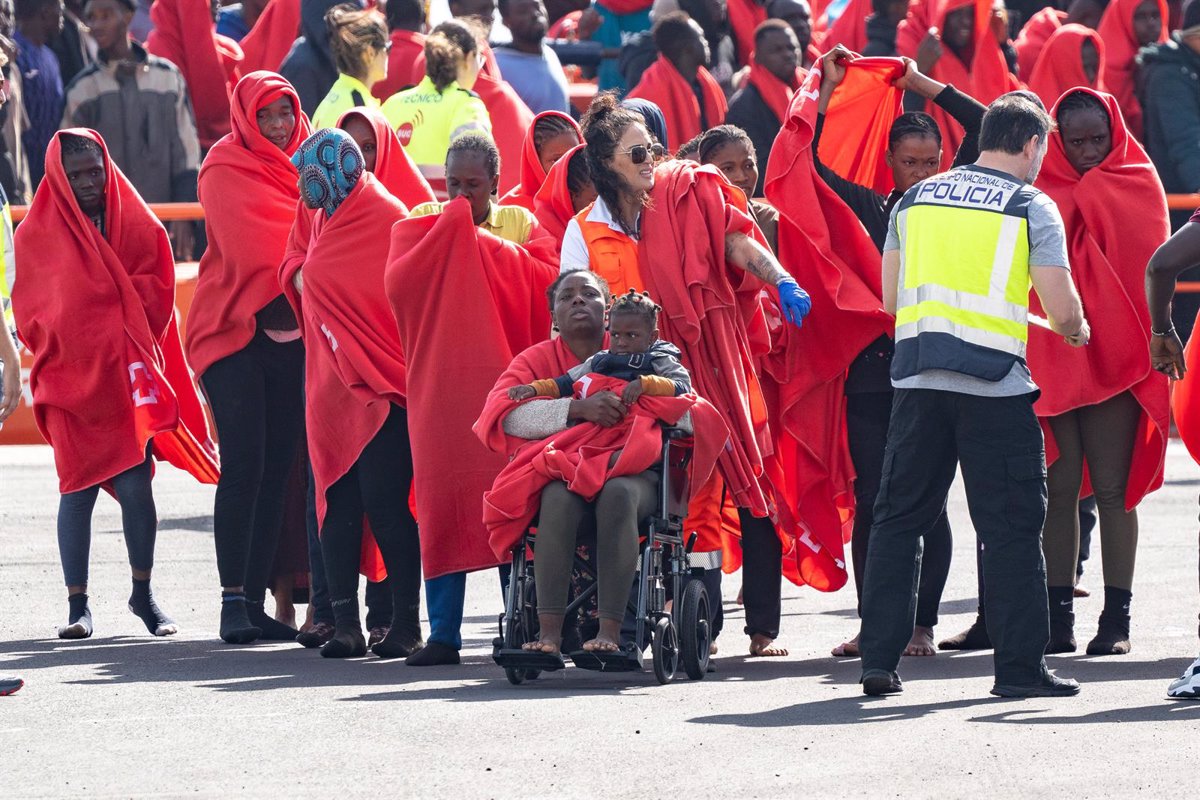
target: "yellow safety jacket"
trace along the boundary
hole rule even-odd
[[[949,370],[991,381],[1004,379],[1017,361],[1024,361],[1028,336],[1028,301],[1030,285],[1028,207],[1039,191],[1003,173],[972,166],[956,169],[922,181],[907,192],[899,203],[897,221],[901,257],[892,379],[901,380],[931,369]]]

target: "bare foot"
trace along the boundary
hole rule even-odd
[[[744,587],[740,586],[739,589],[736,600],[736,604],[740,606],[744,605],[744,601],[743,590]]]
[[[913,634],[908,645],[902,653],[906,656],[932,656],[936,655],[936,650],[933,635],[933,628],[922,626],[915,626]]]
[[[1078,598],[1083,598],[1090,597],[1090,592],[1086,589],[1079,586],[1075,586],[1073,590],[1073,597]]]
[[[538,652],[549,654],[557,654],[560,650],[560,642],[547,638],[543,638],[538,641],[528,642],[522,645],[522,650]]]
[[[852,658],[861,656],[859,645],[859,636],[857,633],[853,638],[835,647],[831,652],[832,656],[840,658]]]
[[[602,635],[598,635],[597,637],[586,642],[582,646],[582,650],[590,652],[615,652],[619,651],[620,647],[618,642],[612,639],[607,638]]]
[[[717,644],[715,642],[710,644],[710,656],[714,656],[717,655],[719,649]]]
[[[752,635],[749,652],[751,657],[783,657],[788,655],[788,649],[773,646],[774,640],[761,634]]]

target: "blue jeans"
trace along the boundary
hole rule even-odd
[[[428,639],[430,643],[436,642],[460,650],[462,646],[461,628],[464,611],[467,572],[445,574],[425,581],[426,598],[430,622],[430,634]]]

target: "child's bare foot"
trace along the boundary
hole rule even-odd
[[[855,658],[861,655],[859,647],[859,636],[857,633],[853,638],[837,646],[831,651],[831,655],[838,658]]]
[[[932,627],[916,626],[912,636],[908,645],[902,653],[906,656],[932,656],[936,655],[936,650],[933,635]]]
[[[762,634],[755,634],[751,636],[749,652],[751,657],[783,657],[788,655],[788,650],[784,648],[774,646],[774,640]]]

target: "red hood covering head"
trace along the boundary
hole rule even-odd
[[[1022,84],[1009,71],[1002,51],[991,29],[993,0],[937,0],[932,7],[927,3],[910,5],[908,18],[902,22],[897,34],[897,53],[915,59],[917,48],[931,25],[944,31],[946,15],[963,8],[974,6],[974,39],[971,52],[963,55],[970,61],[966,63],[943,44],[943,54],[930,71],[930,76],[943,83],[953,85],[985,105],[990,103],[1002,94],[1021,88]],[[925,109],[938,123],[943,135],[943,169],[949,169],[964,135],[963,128],[948,114],[930,100]]]
[[[21,336],[35,358],[30,374],[35,419],[41,432],[53,446],[61,493],[67,493],[98,485],[142,462],[151,439],[155,456],[185,470],[203,482],[215,484],[219,471],[201,402],[182,352],[174,309],[175,274],[170,244],[165,230],[109,155],[103,139],[95,131],[75,128],[57,132],[48,145],[45,177],[14,239],[18,274],[11,297]],[[62,166],[62,138],[70,134],[95,141],[102,150],[106,173],[104,235],[80,209]]]
[[[541,159],[537,150],[535,132],[538,122],[547,118],[559,118],[567,122],[574,131],[580,144],[583,140],[581,130],[573,118],[561,112],[552,110],[539,113],[534,119],[526,132],[522,147],[520,171],[521,183],[504,196],[500,202],[505,205],[519,205],[531,211],[535,210],[535,195],[546,180],[547,174],[541,164]]]
[[[490,567],[502,562],[491,550],[482,518],[481,499],[507,461],[503,455],[489,452],[471,431],[497,378],[518,353],[549,336],[550,316],[544,291],[559,273],[552,248],[546,236],[522,248],[475,227],[468,203],[462,198],[449,202],[441,214],[403,220],[393,225],[385,284],[407,363],[407,406],[413,456],[417,514],[421,527],[422,564],[426,578]]]
[[[1035,63],[1048,39],[1065,23],[1068,14],[1051,6],[1041,9],[1026,22],[1013,44],[1017,55],[1019,74],[1027,79],[1032,76]]]
[[[155,0],[149,13],[154,27],[146,41],[147,51],[168,60],[179,68],[187,84],[202,148],[207,148],[229,131],[230,92],[240,73],[239,66],[244,54],[237,42],[216,33],[209,0]]]
[[[390,32],[391,48],[388,59],[388,76],[377,82],[371,89],[373,95],[383,102],[402,89],[413,84],[411,78],[415,64],[420,58],[422,65],[422,77],[423,73],[425,34],[396,28]]]
[[[358,107],[345,112],[338,120],[338,127],[343,127],[348,117],[357,116],[365,120],[373,129],[376,142],[376,163],[373,173],[386,190],[411,209],[423,203],[435,201],[433,191],[415,163],[407,153],[384,115],[376,108]]]
[[[586,144],[580,144],[570,150],[551,168],[534,198],[534,213],[543,230],[554,239],[557,248],[560,249],[567,225],[576,214],[569,186],[568,175],[571,162],[573,158],[586,158]]]
[[[250,31],[240,42],[244,57],[240,71],[244,74],[260,70],[277,71],[300,33],[301,13],[301,0],[268,0],[267,4]]]
[[[766,383],[777,423],[776,442],[788,481],[787,496],[804,532],[797,553],[801,577],[815,588],[832,591],[845,583],[844,544],[853,528],[854,474],[848,448],[844,386],[848,367],[871,342],[893,330],[894,322],[883,308],[880,255],[856,216],[816,173],[811,147],[817,118],[817,102],[822,73],[818,63],[798,92],[766,167],[765,194],[779,212],[779,257],[823,313],[810,316],[800,330],[789,330],[785,348],[777,349],[766,362]],[[898,59],[866,58],[847,64],[845,79],[829,103],[821,142],[844,143],[850,151],[837,171],[848,177],[882,163],[890,125],[899,111],[899,94],[892,83],[905,67]]]
[[[1101,66],[1104,62],[1105,47],[1102,39],[1096,31],[1081,25],[1072,23],[1060,27],[1046,42],[1028,80],[1029,89],[1035,93],[1048,108],[1053,106],[1064,92],[1071,88],[1083,87],[1104,91],[1102,67],[1094,80],[1089,81],[1083,68],[1081,47],[1090,40],[1099,52]]]
[[[1090,344],[1084,348],[1070,348],[1056,334],[1030,325],[1027,359],[1034,379],[1043,392],[1034,407],[1039,417],[1050,417],[1130,391],[1143,409],[1126,493],[1126,507],[1131,510],[1147,494],[1161,485],[1168,426],[1168,379],[1151,368],[1149,356],[1150,321],[1144,287],[1146,263],[1170,233],[1165,194],[1152,162],[1128,129],[1114,96],[1082,88],[1073,90],[1097,97],[1109,115],[1113,149],[1100,165],[1080,175],[1066,158],[1060,132],[1051,135],[1045,160],[1036,185],[1054,200],[1065,221],[1072,274],[1089,318],[1097,321]],[[1048,462],[1058,454],[1049,426],[1045,424]],[[1035,314],[1044,315],[1035,293],[1031,293],[1030,308]],[[1112,203],[1114,197],[1123,198],[1119,206]],[[1053,111],[1056,117],[1061,98]]]
[[[1103,68],[1104,86],[1116,97],[1129,129],[1135,136],[1140,137],[1142,132],[1142,110],[1135,94],[1134,60],[1141,46],[1134,33],[1133,18],[1136,8],[1146,0],[1111,0],[1106,9],[1097,30],[1105,45]],[[1168,10],[1166,0],[1157,0],[1162,20],[1162,25],[1158,42],[1165,42],[1169,39]]]
[[[202,165],[198,181],[198,196],[205,209],[208,246],[201,260],[197,285],[186,328],[187,355],[199,376],[216,361],[245,347],[256,331],[255,314],[281,293],[277,277],[299,201],[298,174],[289,157],[312,132],[293,87],[278,74],[261,71],[246,75],[233,90],[232,131],[212,148]],[[281,149],[260,134],[255,112],[282,96],[290,98],[296,111],[296,126],[286,148]]]
[[[692,87],[668,59],[660,55],[656,61],[644,72],[640,81],[628,94],[628,98],[641,98],[656,103],[663,112],[669,142],[683,144],[702,132],[700,126],[700,106]],[[706,117],[710,128],[723,124],[727,110],[727,103],[724,94],[716,80],[704,67],[699,67],[697,77],[704,100]]]

